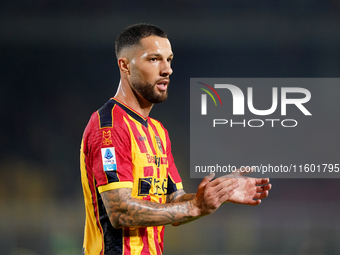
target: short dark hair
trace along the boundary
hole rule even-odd
[[[118,36],[115,42],[115,51],[117,58],[122,49],[128,47],[135,45],[139,45],[140,44],[140,40],[147,37],[152,35],[167,38],[167,34],[162,30],[159,28],[155,26],[150,24],[141,23],[139,24],[132,25],[124,29]]]

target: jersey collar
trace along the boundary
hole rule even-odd
[[[148,118],[149,117],[145,118],[137,112],[128,106],[121,102],[115,98],[111,98],[111,100],[113,100],[129,115],[139,122],[144,126],[147,128],[148,126]]]

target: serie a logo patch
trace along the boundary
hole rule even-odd
[[[115,148],[113,147],[109,147],[111,148],[102,148],[101,151],[103,166],[104,171],[112,171],[117,170],[117,167],[115,153]]]

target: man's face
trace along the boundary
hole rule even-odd
[[[141,39],[141,46],[137,46],[134,50],[134,54],[133,58],[130,62],[130,84],[134,92],[141,96],[151,103],[157,103],[164,102],[167,98],[168,93],[167,90],[170,82],[169,77],[172,74],[171,63],[173,56],[169,39],[156,36],[150,36],[145,38]]]

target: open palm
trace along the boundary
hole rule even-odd
[[[269,192],[268,192],[271,188],[271,184],[269,184],[269,179],[267,178],[250,178],[242,176],[238,176],[238,182],[239,186],[235,189],[234,190],[234,194],[226,201],[239,204],[253,205],[257,205],[261,203],[261,199],[267,197]]]

